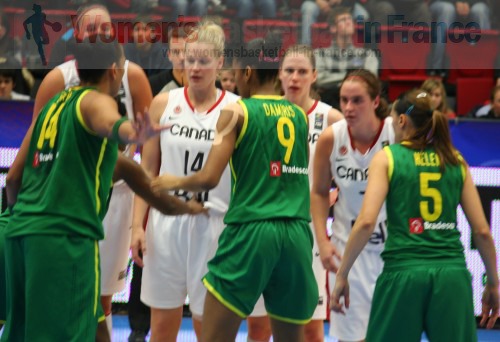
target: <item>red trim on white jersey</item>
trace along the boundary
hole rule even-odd
[[[208,114],[212,111],[218,106],[225,96],[226,92],[225,90],[222,90],[220,96],[212,107],[205,113]],[[185,87],[184,90],[184,95],[187,103],[190,108],[193,112],[195,112],[195,108],[191,101],[190,100],[188,94],[188,87]]]
[[[375,137],[372,141],[372,142],[368,150],[370,150],[374,147],[380,136],[382,132],[384,125],[384,121],[385,121],[384,119],[380,121],[380,126],[376,136]],[[354,138],[352,137],[350,128],[348,127],[347,127],[349,138],[351,146],[352,149],[355,150],[354,142]]]
[[[319,100],[315,100],[315,101],[311,107],[307,112],[307,115],[309,115],[314,111],[317,106],[319,102]]]

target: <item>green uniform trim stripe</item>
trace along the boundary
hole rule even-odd
[[[219,300],[222,304],[235,313],[243,319],[247,317],[244,313],[228,302],[224,299],[220,293],[216,291],[214,287],[205,279],[207,278],[203,278],[203,283],[204,285],[211,294]]]
[[[95,241],[94,248],[94,255],[95,275],[95,288],[94,309],[94,315],[98,314],[97,313],[97,309],[99,297],[99,287],[100,283],[99,278],[99,252],[98,243],[99,242]],[[105,320],[105,316],[103,316],[104,318]]]
[[[288,318],[276,315],[273,314],[268,312],[268,316],[275,319],[283,322],[301,325],[304,325],[310,322],[312,320],[310,319],[304,320],[300,320]]]
[[[465,181],[466,175],[466,163],[462,155],[461,154],[457,152],[458,154],[458,158],[461,162],[462,163],[461,166],[462,180]]]
[[[248,124],[248,110],[246,106],[243,101],[239,100],[238,101],[238,102],[242,107],[244,114],[244,120],[242,128],[236,142],[235,147],[236,148],[238,147],[244,136],[247,130]]]
[[[255,99],[272,100],[279,100],[283,99],[283,96],[279,95],[254,95],[250,97]]]
[[[233,164],[233,161],[231,156],[229,163],[231,172],[233,179],[232,188],[232,192],[235,192],[236,187],[236,183],[237,177]]]
[[[387,156],[388,160],[388,174],[389,182],[392,178],[392,177],[394,169],[394,160],[392,152],[388,146],[385,146],[383,149],[385,152]]]
[[[95,190],[96,200],[96,213],[99,214],[101,209],[101,203],[99,194],[100,182],[100,168],[103,161],[104,155],[106,150],[107,140],[108,139],[104,139],[102,143],[98,161],[96,167],[96,171],[95,175],[96,179],[96,186]]]
[[[87,126],[83,118],[81,111],[81,102],[83,98],[87,93],[91,91],[91,89],[89,89],[82,92],[82,93],[79,97],[76,104],[76,115],[79,122],[82,126],[88,133],[93,135],[97,135],[96,133]]]

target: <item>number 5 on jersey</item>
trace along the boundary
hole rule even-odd
[[[420,212],[422,217],[425,221],[432,222],[436,221],[440,217],[442,213],[442,196],[439,190],[430,186],[430,182],[440,181],[441,175],[440,173],[421,172],[420,175],[420,195],[424,198],[429,198],[429,200],[424,200],[420,201]],[[433,211],[430,211],[430,204],[432,200],[433,206]]]

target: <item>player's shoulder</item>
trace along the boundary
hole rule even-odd
[[[235,102],[239,100],[240,98],[240,96],[228,91],[224,91],[224,96],[226,100],[226,102]]]

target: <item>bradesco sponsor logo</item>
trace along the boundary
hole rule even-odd
[[[287,174],[300,174],[307,175],[308,173],[308,168],[306,167],[302,167],[292,166],[282,165],[282,173]]]
[[[409,230],[411,234],[420,234],[427,230],[451,230],[456,228],[456,224],[453,222],[429,222],[425,221],[421,218],[409,218]]]
[[[308,173],[308,168],[293,166],[282,165],[280,161],[272,161],[270,164],[270,176],[273,177],[278,177],[282,175],[280,174],[300,174],[307,175]]]
[[[44,154],[44,153],[36,152],[35,153],[33,159],[33,167],[37,167],[42,163],[49,162],[53,160],[54,158],[54,156],[52,152],[51,152]]]

